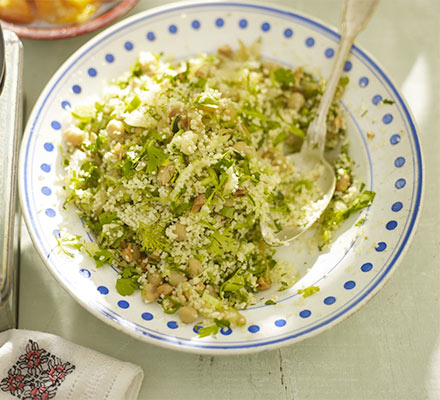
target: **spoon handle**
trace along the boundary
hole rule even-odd
[[[374,12],[375,9],[380,0],[345,0],[342,16],[342,33],[340,43],[332,71],[329,78],[315,117],[308,129],[306,142],[304,143],[303,150],[309,150],[318,147],[318,149],[323,155],[325,145],[326,125],[327,115],[343,70],[344,65],[352,46],[354,40],[361,30],[365,28]]]

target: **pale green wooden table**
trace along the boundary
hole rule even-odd
[[[79,306],[51,277],[33,247],[25,228],[23,226],[20,295],[20,328],[50,332],[109,355],[141,365],[146,374],[139,399],[289,399],[302,400],[425,399],[440,400],[440,264],[439,260],[440,238],[440,162],[438,154],[440,147],[439,131],[440,97],[440,2],[436,0],[383,0],[367,30],[360,35],[357,42],[374,54],[402,90],[412,109],[420,129],[425,158],[426,178],[424,210],[413,243],[404,260],[386,287],[354,316],[327,332],[307,341],[275,351],[255,355],[235,357],[209,357],[177,353],[140,342],[109,327]],[[53,42],[24,41],[26,117],[49,78],[71,53],[94,35]],[[272,3],[290,6],[337,26],[342,0],[279,0]],[[157,0],[141,0],[131,14],[166,2]]]

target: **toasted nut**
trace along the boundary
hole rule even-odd
[[[175,271],[171,271],[168,279],[170,284],[175,287],[180,283],[185,281],[187,280],[186,276],[182,273]]]
[[[148,273],[147,281],[152,284],[156,286],[158,286],[162,283],[162,279],[160,275],[157,273],[150,273],[149,275]]]
[[[167,184],[172,178],[173,177],[175,172],[175,168],[174,165],[168,165],[160,168],[158,174],[158,180],[159,186],[163,186]]]
[[[159,295],[167,295],[171,294],[173,290],[174,290],[172,286],[166,283],[161,285],[157,288]]]
[[[338,130],[342,128],[342,119],[338,116],[336,116],[333,121],[334,125]]]
[[[232,50],[230,46],[228,45],[224,45],[220,47],[219,46],[218,50],[217,50],[219,54],[225,57],[230,57],[232,53]]]
[[[271,159],[273,157],[273,153],[270,151],[266,151],[263,155],[262,157],[265,159]]]
[[[176,107],[172,108],[168,114],[169,120],[172,121],[176,115],[178,115],[181,111],[181,107],[179,106],[180,107]]]
[[[180,308],[179,307],[178,313],[180,318],[183,323],[191,323],[195,321],[198,317],[198,313],[197,312],[193,307],[189,306],[184,306]]]
[[[240,142],[236,142],[233,146],[234,149],[243,154],[246,156],[250,155],[252,153],[252,149],[243,141],[238,141]]]
[[[245,197],[248,192],[247,188],[240,188],[236,190],[232,193],[233,198],[234,197]]]
[[[299,92],[293,92],[289,97],[287,101],[287,103],[288,107],[296,111],[300,110],[304,105],[305,103],[305,99],[303,95]]]
[[[177,222],[174,229],[174,232],[177,236],[177,240],[180,241],[184,241],[186,238],[187,237],[186,226],[178,222]]]
[[[80,147],[83,142],[85,138],[85,132],[80,129],[76,127],[71,127],[66,130],[63,134],[64,139],[67,144],[72,146],[75,147]]]
[[[148,284],[145,284],[142,291],[141,290],[141,295],[142,299],[146,302],[152,302],[156,301],[159,297],[159,293],[157,287],[150,283],[146,283]]]
[[[118,120],[114,119],[111,119],[113,120],[109,121],[106,127],[106,132],[107,130],[108,135],[114,139],[117,139],[121,137],[124,133],[124,126],[122,122]]]
[[[198,260],[195,258],[191,258],[188,263],[186,270],[191,278],[193,278],[197,276],[202,272],[203,268],[202,263]]]
[[[127,262],[136,261],[140,258],[140,249],[138,245],[136,244],[129,243],[122,253],[122,256]]]
[[[141,261],[139,264],[139,265],[141,268],[143,272],[147,272],[148,265],[149,264],[144,261]]]
[[[346,173],[342,173],[344,174],[339,175],[337,180],[335,190],[338,191],[345,191],[349,186],[351,182],[350,181],[350,176]]]
[[[258,289],[261,291],[269,289],[271,286],[271,281],[263,277],[259,277],[257,281],[258,285]]]
[[[373,132],[369,131],[368,130],[367,134],[366,134],[369,139],[373,139],[375,136],[375,134]]]
[[[194,213],[198,213],[205,203],[206,201],[205,194],[200,194],[194,199],[193,204],[191,210]]]

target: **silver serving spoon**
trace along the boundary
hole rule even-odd
[[[316,115],[308,128],[307,135],[300,152],[289,155],[287,159],[295,166],[300,173],[315,170],[321,166],[321,174],[315,179],[323,196],[315,203],[315,210],[305,226],[286,226],[279,232],[274,231],[273,224],[269,216],[260,220],[261,233],[265,242],[271,246],[278,246],[286,244],[296,238],[312,226],[325,210],[334,194],[336,181],[334,169],[326,160],[324,156],[327,115],[345,63],[355,38],[367,25],[377,5],[380,0],[345,0],[342,16],[342,34],[336,58]]]

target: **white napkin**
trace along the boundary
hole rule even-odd
[[[137,399],[144,373],[140,367],[127,362],[123,362],[97,352],[75,344],[54,335],[40,332],[21,330],[10,330],[0,333],[0,399],[46,400],[55,398],[59,400],[128,400]]]

